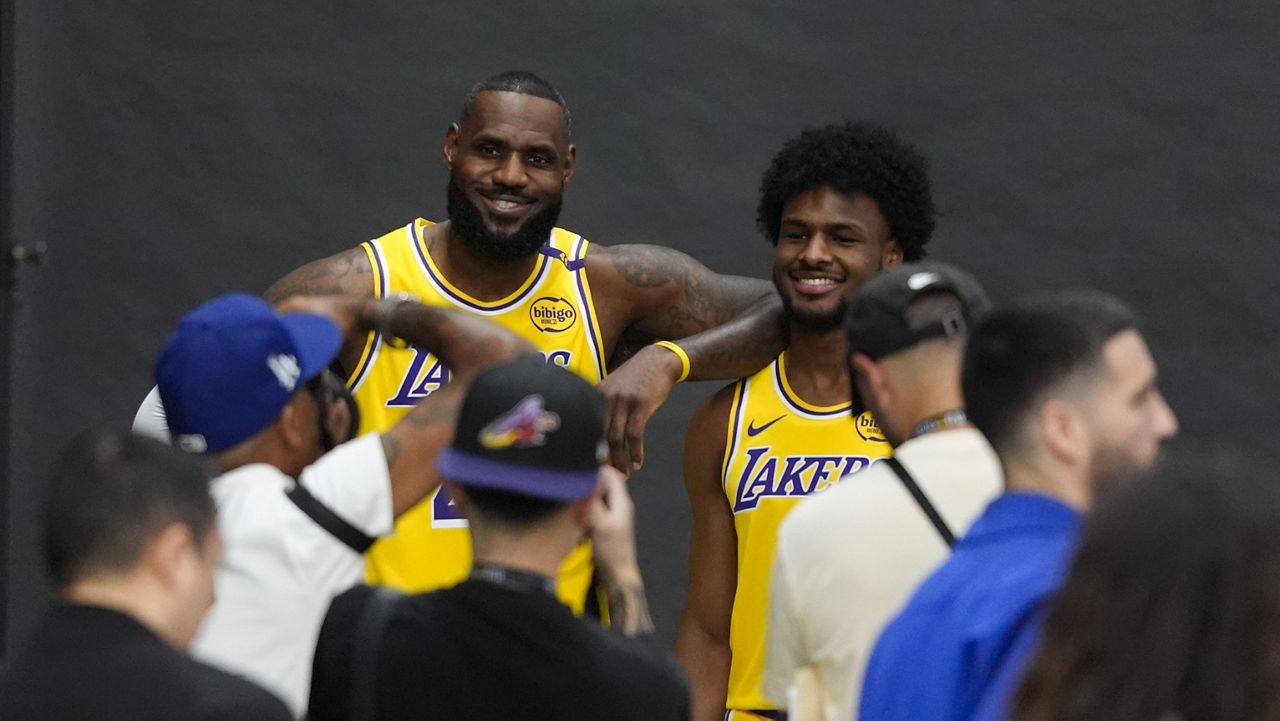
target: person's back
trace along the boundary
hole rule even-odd
[[[673,719],[687,717],[687,698],[680,672],[670,655],[651,637],[633,638],[578,619],[569,608],[539,588],[515,588],[473,578],[452,588],[398,599],[388,620],[376,672],[379,693],[378,718],[384,721],[427,718],[506,719],[527,716],[570,721],[574,719]],[[334,600],[316,656],[334,659],[354,676],[361,671],[348,666],[356,656],[351,636],[342,637],[337,645],[327,645],[328,627],[356,627],[372,596],[372,588],[360,586]],[[348,703],[343,697],[327,698],[332,689],[313,687],[312,721],[342,718]]]
[[[213,599],[213,573],[222,549],[209,490],[210,469],[180,451],[155,440],[114,432],[88,434],[68,448],[50,482],[44,521],[45,564],[58,595],[30,642],[0,677],[0,719],[29,721],[78,719],[288,721],[291,717],[283,702],[249,681],[198,662],[183,653]]]
[[[621,473],[605,465],[602,395],[581,377],[538,359],[526,358],[493,367],[477,376],[460,408],[454,440],[436,463],[449,495],[468,519],[476,560],[467,580],[452,588],[404,598],[388,590],[359,586],[335,598],[322,626],[313,664],[310,704],[310,721],[344,721],[349,718],[406,719],[502,719],[528,716],[552,719],[687,719],[688,697],[684,679],[672,656],[654,642],[634,546],[634,511]],[[577,617],[556,598],[555,571],[585,536],[592,540],[594,561],[610,613],[609,630]]]
[[[7,673],[0,677],[0,719],[24,720],[109,718],[136,721],[222,719],[291,719],[283,703],[261,688],[244,679],[196,661],[165,642],[128,615],[99,606],[60,604],[50,610],[27,652],[17,658]]]

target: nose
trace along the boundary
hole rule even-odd
[[[827,236],[823,233],[812,233],[799,256],[802,261],[813,266],[823,265],[831,260],[831,244]]]
[[[1159,432],[1159,436],[1162,440],[1170,438],[1176,435],[1179,429],[1179,425],[1176,416],[1162,394],[1159,398],[1159,408],[1156,426]]]
[[[493,181],[497,184],[513,188],[522,188],[529,182],[523,159],[519,153],[508,153],[502,158],[493,174]]]

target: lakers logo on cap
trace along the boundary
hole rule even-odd
[[[530,319],[534,326],[542,332],[559,333],[567,330],[573,326],[577,319],[577,313],[573,305],[563,298],[547,296],[536,299],[530,306]]]
[[[887,440],[878,424],[869,412],[864,412],[855,419],[855,427],[858,434],[863,440],[874,442],[887,442]]]
[[[534,394],[523,399],[512,409],[484,427],[478,435],[478,440],[485,448],[496,449],[515,447],[533,447],[545,445],[546,434],[559,428],[560,420],[556,413],[545,410],[542,396]]]

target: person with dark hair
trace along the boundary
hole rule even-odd
[[[297,717],[304,715],[313,647],[329,599],[363,579],[363,553],[377,536],[391,533],[393,521],[440,484],[433,462],[450,437],[453,416],[469,378],[483,368],[525,352],[528,346],[501,328],[470,315],[411,302],[360,298],[294,298],[281,314],[259,298],[233,293],[209,302],[184,316],[158,356],[155,375],[174,441],[179,447],[211,457],[221,473],[212,484],[225,551],[216,573],[217,598],[191,646],[198,658],[244,675],[281,695]],[[424,401],[390,429],[346,442],[346,430],[331,422],[333,411],[345,407],[319,382],[346,337],[362,336],[374,329],[385,339],[402,339],[430,349],[452,365],[457,383]]]
[[[1236,453],[1183,454],[1158,468],[1150,477],[1103,497],[1089,517],[1068,576],[1046,619],[1038,647],[1013,702],[1010,718],[1020,721],[1125,721],[1136,719],[1195,721],[1248,721],[1280,718],[1280,666],[1276,663],[1280,633],[1280,483],[1280,467]],[[1002,712],[983,718],[1007,718]]]
[[[575,174],[577,149],[570,140],[569,112],[561,94],[548,82],[528,72],[512,70],[475,84],[462,106],[462,116],[446,130],[442,155],[449,177],[446,196],[448,223],[434,223],[420,218],[361,245],[293,271],[266,292],[272,302],[300,293],[330,293],[387,298],[406,293],[425,303],[467,311],[506,326],[537,347],[548,362],[566,367],[601,387],[610,406],[606,417],[613,464],[629,473],[643,461],[643,428],[677,380],[733,377],[762,368],[784,345],[784,330],[776,300],[763,280],[717,275],[684,253],[652,245],[601,246],[557,225],[565,189]],[[393,537],[380,541],[369,553],[369,579],[374,582],[414,591],[449,586],[466,576],[470,552],[465,519],[446,494],[439,492],[400,519]],[[452,368],[424,348],[392,348],[383,337],[372,334],[348,342],[338,359],[360,408],[361,432],[384,429],[450,380]],[[591,577],[590,552],[586,544],[568,557],[558,585],[561,597],[582,611]],[[638,347],[629,364],[613,368]]]
[[[782,705],[799,671],[816,675],[817,692],[797,693],[796,704],[786,704],[793,715],[846,721],[857,697],[870,649],[881,629],[925,576],[945,558],[955,534],[962,534],[1003,485],[999,461],[981,433],[967,420],[960,384],[961,366],[967,335],[991,305],[977,280],[955,267],[940,263],[905,263],[866,282],[844,320],[849,367],[853,378],[854,414],[870,409],[894,450],[893,461],[878,462],[823,493],[802,501],[784,520],[778,533],[770,594],[765,693]],[[822,707],[819,714],[804,714],[804,704]]]
[[[758,225],[775,248],[773,278],[788,319],[790,345],[765,368],[721,390],[697,408],[686,439],[685,480],[693,511],[689,589],[676,649],[692,681],[695,720],[723,719],[727,708],[735,718],[776,717],[777,704],[762,693],[770,567],[778,524],[801,498],[829,486],[888,452],[888,445],[871,414],[850,414],[850,387],[842,323],[846,307],[870,277],[901,262],[908,250],[918,258],[933,226],[934,211],[924,159],[887,129],[867,124],[843,124],[808,130],[783,145],[762,178]]]
[[[101,718],[230,721],[288,721],[291,717],[283,702],[250,682],[194,660],[184,653],[214,597],[214,571],[221,549],[214,502],[210,495],[211,470],[198,460],[159,441],[116,431],[87,432],[68,446],[50,480],[43,521],[45,566],[58,595],[28,646],[0,676],[0,718],[29,721]]]
[[[361,585],[337,597],[327,614],[316,651],[311,696],[311,721],[454,719],[508,719],[528,716],[566,721],[686,719],[688,715],[688,691],[674,659],[654,640],[635,551],[632,505],[621,473],[605,465],[602,397],[587,381],[557,366],[526,358],[494,367],[477,375],[459,412],[454,442],[436,461],[449,493],[469,519],[475,562],[468,578],[453,588],[409,596]],[[554,574],[585,533],[594,539],[593,553],[613,612],[611,629],[578,619],[555,595]]]
[[[1156,367],[1130,310],[1117,299],[1098,292],[1066,292],[1030,299],[992,313],[969,338],[961,381],[969,419],[984,433],[1002,462],[1007,490],[987,507],[945,562],[919,588],[877,641],[865,675],[860,714],[862,721],[971,719],[979,708],[1008,693],[1000,679],[1015,677],[1038,633],[1039,617],[1061,583],[1081,518],[1098,494],[1133,470],[1148,467],[1155,461],[1162,441],[1176,434],[1177,421],[1156,386]]]

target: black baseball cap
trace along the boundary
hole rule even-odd
[[[982,287],[970,274],[951,265],[934,261],[903,263],[873,277],[864,284],[846,312],[844,325],[848,344],[848,353],[862,353],[875,361],[904,350],[922,341],[938,337],[966,337],[992,304]],[[917,300],[932,294],[948,295],[958,300],[960,308],[930,323],[912,325],[908,317],[908,310]],[[865,410],[855,386],[853,390],[854,414]]]
[[[537,498],[568,502],[586,498],[597,489],[599,469],[608,456],[603,436],[604,406],[603,396],[587,381],[567,370],[530,355],[483,370],[473,379],[459,413],[454,441],[437,459],[437,468],[444,477],[463,486],[493,489]]]

